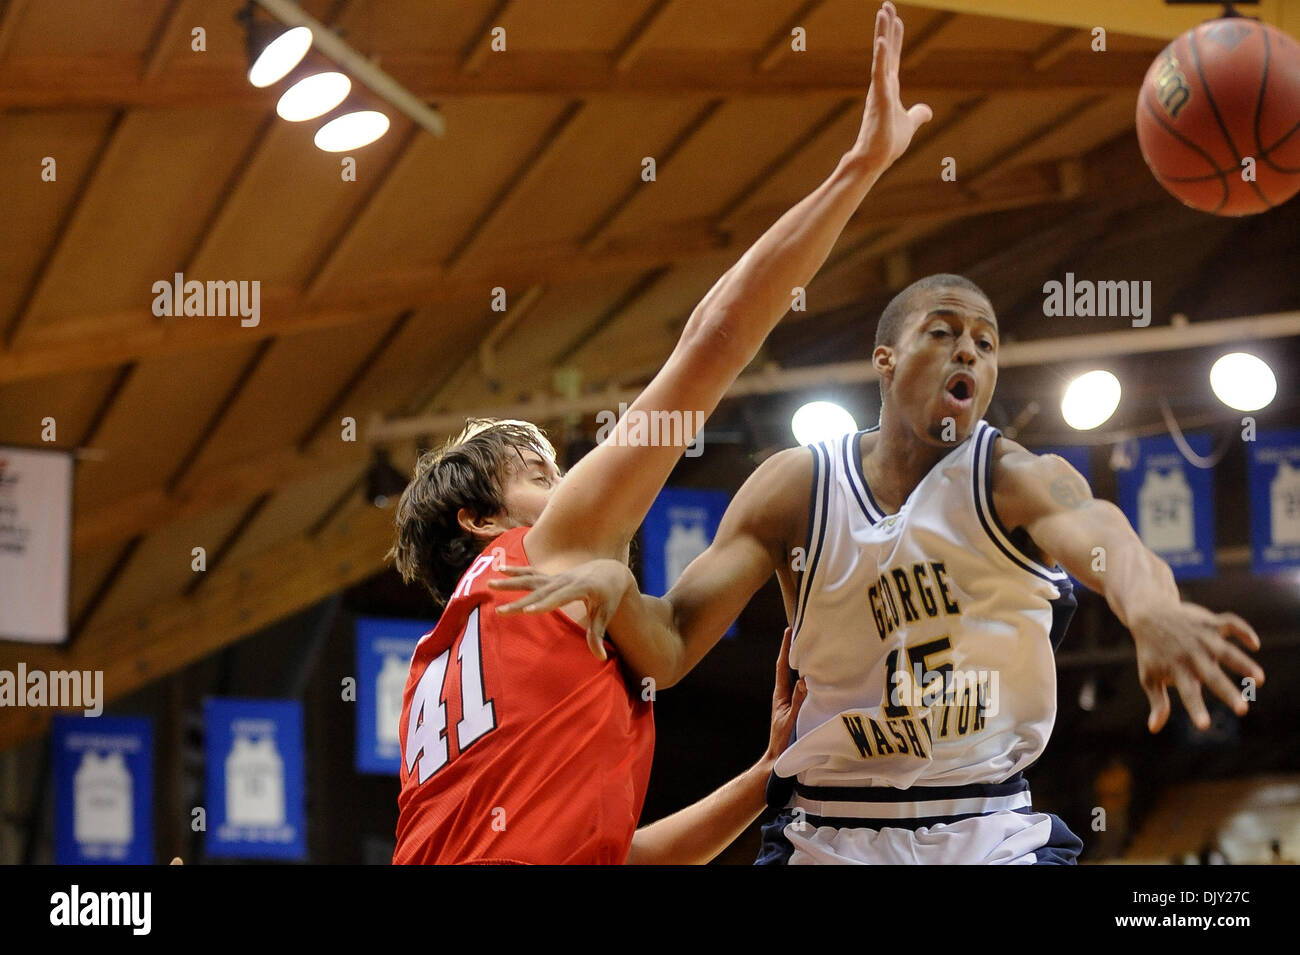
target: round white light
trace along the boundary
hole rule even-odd
[[[259,88],[267,87],[283,78],[300,62],[312,45],[312,34],[309,28],[300,26],[291,29],[280,35],[267,46],[259,56],[250,70],[248,79],[252,85]]]
[[[856,422],[847,410],[835,403],[824,401],[813,401],[802,406],[792,415],[791,428],[797,441],[804,446],[839,437],[857,430]]]
[[[1210,372],[1210,383],[1215,394],[1223,403],[1236,410],[1248,412],[1262,409],[1272,402],[1277,390],[1276,378],[1268,364],[1252,354],[1239,352],[1225,355],[1216,361]]]
[[[1121,395],[1121,387],[1118,380],[1112,373],[1102,370],[1095,370],[1076,377],[1069,385],[1061,403],[1062,416],[1068,425],[1077,430],[1091,430],[1106,422],[1117,408]]]
[[[305,77],[284,93],[277,105],[277,112],[281,118],[293,122],[299,122],[315,118],[335,108],[345,99],[351,88],[351,81],[345,74],[337,72],[327,72]]]
[[[341,152],[365,146],[381,137],[389,128],[389,120],[387,116],[376,111],[358,111],[343,115],[327,123],[318,130],[315,137],[315,145],[324,151]]]

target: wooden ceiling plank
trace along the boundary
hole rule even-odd
[[[500,24],[507,15],[513,0],[499,0],[484,18],[475,32],[475,38],[463,52],[459,65],[459,72],[472,77],[481,71],[487,56],[491,51],[492,29]]]
[[[271,500],[273,495],[268,492],[257,497],[241,515],[235,525],[217,546],[208,553],[205,572],[196,574],[182,592],[184,596],[190,597],[203,587],[204,583],[212,580],[215,572],[219,569],[225,556],[229,554],[235,545]]]
[[[9,44],[17,33],[26,9],[30,4],[30,0],[8,0],[0,14],[0,63],[3,62]]]
[[[519,194],[534,182],[546,156],[564,145],[573,137],[578,126],[577,120],[584,108],[584,103],[577,101],[570,103],[549,127],[534,147],[506,180],[442,265],[446,271],[453,272],[465,261],[489,226],[496,220],[511,198]]]
[[[414,144],[420,139],[421,127],[410,123],[401,143],[392,153],[384,167],[373,177],[369,188],[351,215],[347,216],[339,230],[324,246],[324,251],[308,273],[305,285],[305,294],[308,301],[317,299],[335,276],[335,271],[346,252],[349,240],[355,236],[355,230],[404,162],[408,161],[413,154]]]
[[[41,258],[4,334],[4,348],[10,351],[22,342],[24,327],[34,300],[49,276],[52,265],[71,231],[79,211],[107,165],[106,161],[124,125],[125,111],[118,111],[108,126],[97,149],[93,165],[82,178],[60,221],[44,254]]]
[[[717,215],[716,222],[719,228],[727,228],[731,216],[738,210],[770,180],[791,164],[803,151],[851,110],[861,106],[862,100],[845,98],[839,101],[826,113],[815,121],[788,147],[760,170],[731,196]]]
[[[262,364],[276,339],[266,338],[261,341],[213,412],[205,426],[169,476],[164,486],[167,493],[174,493],[186,478],[205,447],[216,433],[221,423],[228,415],[256,371]]]
[[[303,432],[296,445],[299,453],[305,453],[313,441],[336,416],[345,409],[348,399],[371,366],[384,352],[391,348],[401,332],[416,314],[415,310],[407,310],[398,316],[358,364],[354,372],[327,403],[319,415]]]
[[[632,27],[614,55],[614,70],[619,73],[626,73],[646,49],[658,24],[663,20],[675,0],[657,0]]]
[[[791,51],[791,37],[794,29],[802,25],[824,4],[826,0],[806,0],[782,25],[780,29],[773,34],[764,46],[756,61],[756,69],[760,72],[772,71]]]
[[[915,36],[904,36],[904,54],[900,62],[901,71],[910,71],[918,67],[929,53],[931,45],[936,36],[955,19],[956,14],[949,12],[940,12],[932,17]]]
[[[753,53],[742,50],[719,51],[643,50],[633,66],[620,71],[603,51],[516,51],[480,73],[463,74],[458,58],[442,54],[386,54],[385,70],[425,102],[499,97],[544,96],[583,99],[606,96],[670,98],[864,95],[870,68],[870,49],[810,53],[782,59],[777,67],[763,71],[754,70]],[[172,71],[166,78],[144,81],[136,59],[46,56],[11,59],[0,73],[0,107],[57,109],[120,107],[180,107],[266,110],[267,92],[250,87],[239,64],[230,56],[221,67],[215,59],[200,67]],[[899,88],[921,101],[959,93],[1047,91],[1130,92],[1140,85],[1154,53],[1140,50],[1113,50],[1100,57],[1067,57],[1050,69],[1035,72],[1031,53],[993,50],[945,50],[941,69],[929,69],[925,63],[902,71]]]
[[[710,101],[690,119],[669,144],[658,152],[656,163],[659,172],[669,165],[677,153],[706,126],[722,107],[725,101],[721,99],[715,99]],[[580,240],[582,247],[592,255],[599,251],[605,234],[609,227],[637,196],[643,192],[645,184],[638,179],[613,203],[587,231]]]
[[[1079,35],[1079,30],[1071,28],[1064,28],[1058,31],[1036,50],[1032,56],[1032,66],[1037,73],[1048,69],[1057,63],[1063,56],[1069,52],[1072,45]]]
[[[144,81],[152,81],[158,77],[175,52],[169,41],[179,34],[183,12],[186,5],[185,0],[170,0],[167,8],[160,19],[147,48],[149,52],[141,76]]]

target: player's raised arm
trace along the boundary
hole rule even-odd
[[[876,181],[906,149],[918,127],[932,117],[928,106],[903,107],[897,83],[904,26],[890,3],[885,3],[876,16],[871,80],[858,138],[830,175],[818,188],[783,215],[718,281],[693,311],[673,352],[663,367],[599,447],[585,457],[560,484],[528,537],[530,558],[545,570],[558,569],[592,557],[617,557],[638,527],[702,419],[711,413],[791,304],[793,289],[806,286],[818,271],[846,225]],[[629,422],[658,422],[653,444],[629,430]],[[662,440],[669,430],[677,440]]]
[[[1227,639],[1234,638],[1255,651],[1261,644],[1253,629],[1234,613],[1216,613],[1181,599],[1169,566],[1143,543],[1121,510],[1112,503],[1094,498],[1086,481],[1066,462],[1056,455],[1035,455],[1002,438],[994,471],[994,506],[1006,527],[1023,527],[1035,543],[1084,584],[1104,595],[1119,620],[1132,632],[1136,647],[1140,680],[1150,702],[1149,730],[1158,733],[1169,716],[1168,686],[1176,688],[1196,726],[1204,731],[1211,723],[1200,691],[1203,684],[1241,716],[1248,708],[1239,685],[1226,675],[1224,667],[1263,683],[1263,668]],[[1095,559],[1104,552],[1104,565]]]

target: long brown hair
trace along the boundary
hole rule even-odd
[[[511,468],[527,449],[553,460],[556,452],[542,431],[530,422],[504,419],[470,418],[461,434],[438,449],[424,452],[417,461],[412,478],[398,502],[395,519],[398,538],[388,553],[405,582],[421,581],[439,605],[446,603],[463,573],[483,549],[485,543],[464,530],[457,519],[462,507],[478,518],[498,514],[505,509],[504,488]]]

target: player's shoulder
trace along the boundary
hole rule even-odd
[[[813,478],[813,453],[807,446],[781,450],[765,459],[751,474],[733,500],[728,512],[733,522],[748,528],[762,538],[785,540],[806,520],[806,511]]]
[[[1023,490],[1030,486],[1041,486],[1045,480],[1049,485],[1055,479],[1077,474],[1072,466],[1062,457],[1053,453],[1035,453],[1002,434],[995,439],[992,451],[993,459],[993,485],[995,492]]]

